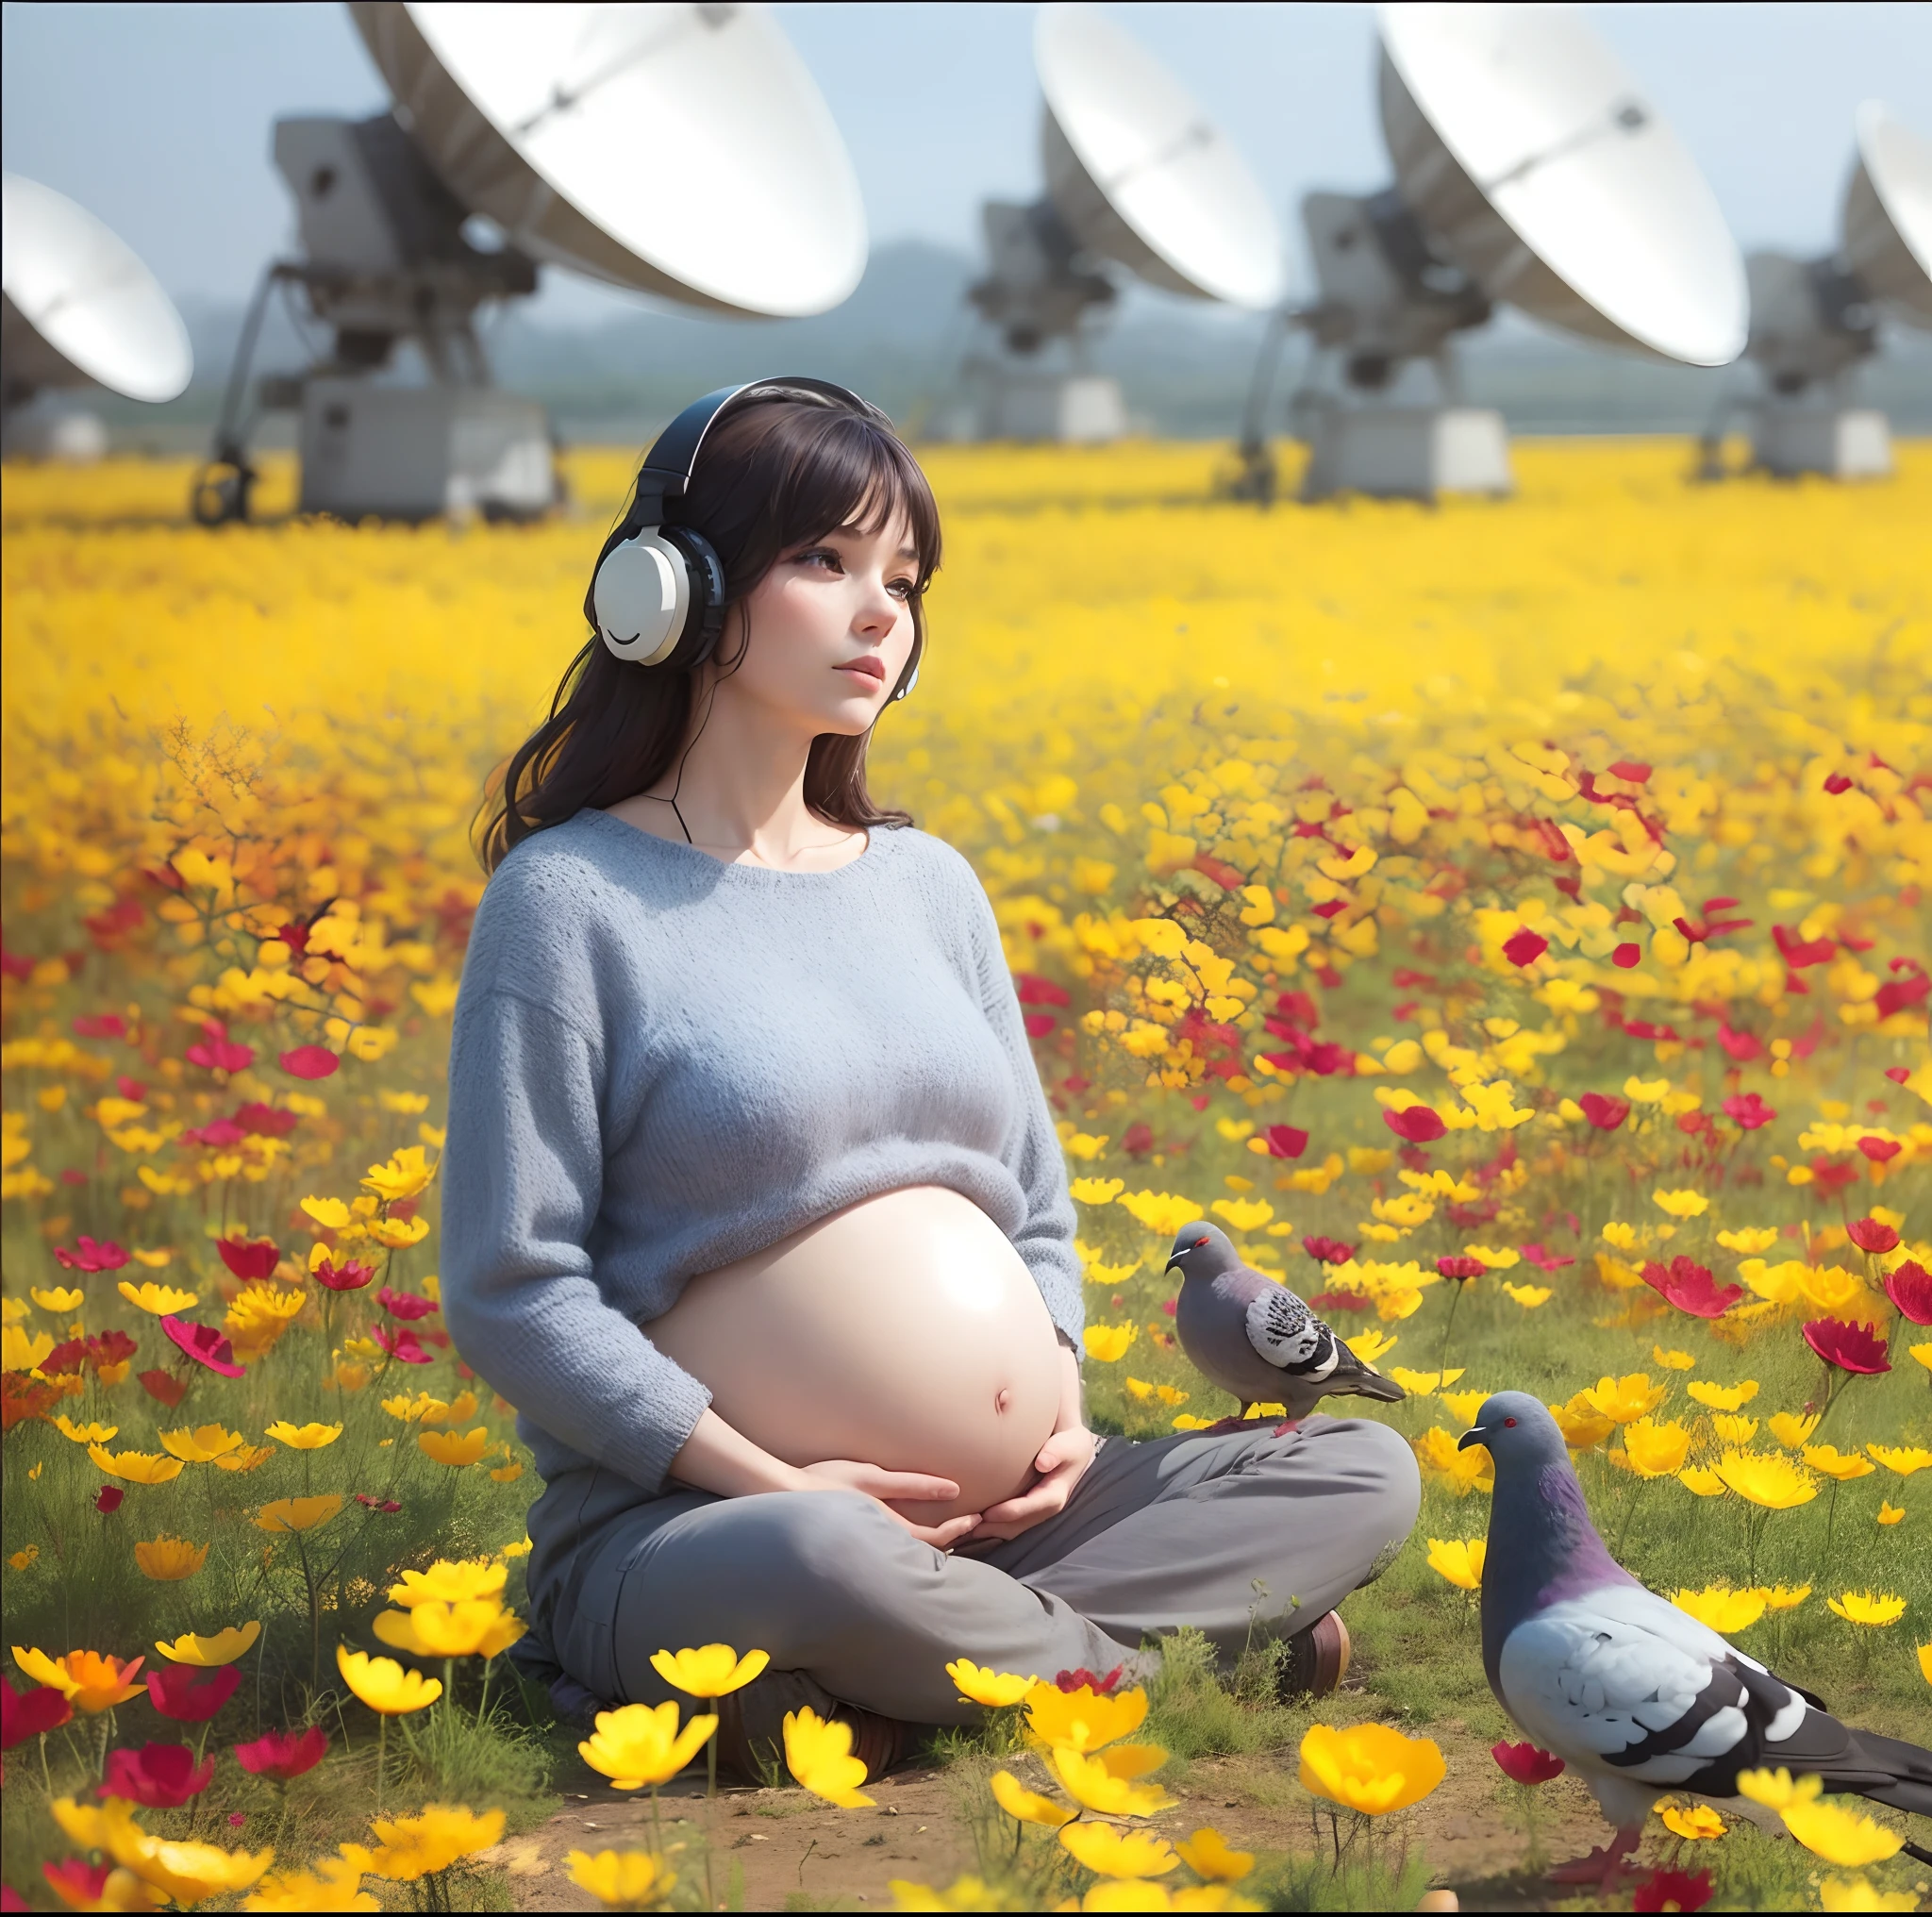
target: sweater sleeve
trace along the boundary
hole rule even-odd
[[[541,1429],[655,1493],[709,1401],[709,1391],[653,1344],[637,1324],[604,1300],[586,1244],[603,1195],[605,1062],[601,1045],[558,1011],[499,988],[458,1007],[449,1071],[449,1128],[444,1158],[441,1297],[447,1325],[462,1358]]]
[[[1032,1052],[991,904],[971,867],[967,866],[973,953],[980,999],[989,1022],[1008,1058],[1015,1083],[1017,1118],[1001,1157],[1026,1194],[1026,1218],[1012,1242],[1039,1287],[1055,1325],[1077,1353],[1084,1325],[1083,1273],[1074,1243],[1076,1217],[1068,1184],[1063,1152]]]

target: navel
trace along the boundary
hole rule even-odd
[[[1009,1408],[1013,1394],[1010,1387],[1003,1387],[995,1393],[995,1408],[996,1413],[1004,1414]]]

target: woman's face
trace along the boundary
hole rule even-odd
[[[908,519],[896,512],[880,531],[866,534],[847,525],[783,554],[767,575],[729,616],[719,656],[727,660],[738,657],[748,614],[750,639],[741,659],[719,683],[722,694],[770,708],[774,717],[791,716],[808,737],[823,733],[861,734],[873,724],[905,668],[915,642],[911,600],[920,570]]]

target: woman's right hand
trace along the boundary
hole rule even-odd
[[[927,1474],[890,1470],[860,1460],[830,1459],[798,1468],[795,1488],[801,1491],[853,1490],[873,1497],[899,1523],[923,1542],[946,1551],[977,1527],[981,1521],[978,1513],[958,1514],[937,1525],[923,1525],[896,1508],[896,1503],[949,1503],[959,1497],[959,1486],[954,1481]]]

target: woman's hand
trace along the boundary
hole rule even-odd
[[[1064,1509],[1074,1488],[1091,1461],[1098,1444],[1094,1435],[1084,1426],[1077,1357],[1069,1346],[1061,1346],[1061,1404],[1054,1431],[1033,1461],[1039,1476],[1024,1492],[987,1509],[974,1534],[975,1541],[1010,1539]]]
[[[976,1513],[959,1514],[935,1525],[924,1525],[896,1508],[894,1502],[948,1504],[959,1496],[959,1487],[956,1481],[926,1474],[889,1470],[866,1461],[832,1459],[798,1468],[795,1489],[806,1492],[842,1489],[860,1492],[879,1501],[892,1517],[922,1542],[944,1551],[979,1527],[982,1518]]]

